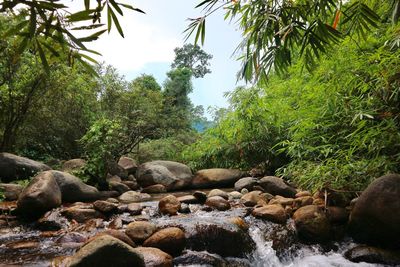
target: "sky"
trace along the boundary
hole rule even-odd
[[[188,24],[187,18],[195,18],[201,15],[201,9],[193,8],[202,1],[198,0],[119,0],[144,10],[147,14],[143,14],[128,10],[124,11],[124,16],[119,19],[126,38],[122,38],[114,27],[110,34],[104,34],[94,42],[90,43],[89,48],[100,52],[103,56],[98,59],[112,65],[118,69],[121,74],[125,76],[127,80],[131,80],[143,73],[152,74],[162,86],[175,55],[173,49],[184,45],[184,36],[183,32]],[[212,72],[201,79],[193,79],[194,91],[190,96],[192,102],[196,105],[226,107],[228,103],[223,96],[224,92],[231,90],[242,83],[236,81],[236,74],[240,68],[240,62],[236,60],[239,55],[232,55],[241,39],[241,33],[236,30],[237,26],[223,19],[223,9],[207,19],[206,26],[206,40],[202,49],[213,56],[210,68]],[[69,3],[74,9],[78,7],[83,10],[83,1],[76,0]],[[187,41],[193,42],[194,37]]]

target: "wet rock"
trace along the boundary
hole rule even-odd
[[[151,197],[149,194],[136,192],[137,191],[130,191],[123,193],[118,199],[123,203],[142,202],[150,199]]]
[[[243,176],[243,172],[239,170],[233,169],[224,169],[216,168],[214,169],[206,169],[198,171],[195,175],[192,181],[192,186],[195,188],[205,188],[216,187],[231,186]]]
[[[156,232],[144,241],[143,246],[146,247],[153,247],[158,248],[167,253],[173,256],[180,255],[184,248],[186,244],[186,240],[184,232],[180,228],[174,227],[169,227],[164,229],[163,229]]]
[[[123,181],[121,182],[130,188],[130,190],[138,190],[139,188],[139,186],[136,180],[134,179],[135,180]]]
[[[27,179],[31,177],[37,173],[42,171],[51,169],[50,167],[42,163],[23,157],[8,153],[0,153],[0,180],[7,183],[14,180]]]
[[[258,181],[256,178],[250,177],[246,177],[238,180],[234,185],[234,187],[236,191],[240,191],[244,188],[249,189],[247,190],[252,191],[254,186],[258,185]]]
[[[181,213],[187,214],[191,212],[189,205],[185,203],[181,203],[181,208],[179,210],[180,214]]]
[[[244,205],[248,207],[252,207],[256,205],[260,200],[265,200],[262,196],[263,191],[254,191],[244,194],[240,200]],[[265,202],[268,203],[268,201]]]
[[[100,200],[98,200],[93,203],[93,206],[96,210],[101,212],[105,214],[109,214],[114,213],[118,211],[118,206],[117,204],[106,201]]]
[[[208,197],[205,203],[205,205],[209,206],[210,207],[221,211],[228,210],[232,207],[231,206],[227,200],[220,196],[211,196],[213,197]]]
[[[317,198],[313,200],[312,205],[320,206],[321,207],[325,207],[325,203],[324,199],[318,198]]]
[[[181,204],[179,200],[174,196],[172,195],[168,195],[160,200],[158,204],[159,211],[163,214],[172,215],[176,215],[179,210],[181,206]]]
[[[121,167],[129,174],[127,175],[135,174],[137,169],[138,168],[137,163],[134,159],[127,157],[124,156],[119,159],[118,164]]]
[[[118,197],[121,194],[116,191],[99,191],[99,199],[106,199]]]
[[[286,198],[278,195],[270,201],[269,204],[279,204],[283,206],[287,206],[287,205],[291,206],[293,204],[294,200],[293,198]]]
[[[73,267],[80,266],[94,266],[98,267],[121,266],[130,266],[145,267],[144,259],[143,256],[130,246],[123,242],[111,236],[107,235],[103,235],[94,239],[89,243],[84,246],[75,254],[71,257],[70,261],[69,266]]]
[[[295,197],[296,193],[297,193],[295,189],[284,182],[284,180],[278,177],[272,176],[267,176],[262,178],[259,182],[260,186],[264,188],[265,192],[269,193],[273,195],[279,195],[285,197],[291,198]]]
[[[97,234],[88,241],[89,242],[101,235],[109,235],[122,241],[132,247],[136,247],[136,245],[130,237],[123,232],[117,230],[111,229],[107,229],[109,230],[106,230]]]
[[[135,249],[135,250],[143,256],[146,267],[172,267],[173,265],[173,260],[172,256],[168,254],[157,248],[149,247],[139,247]]]
[[[67,161],[63,163],[61,170],[64,172],[68,172],[70,173],[72,172],[81,170],[86,164],[86,161],[83,159],[78,158],[76,159],[72,159]]]
[[[106,168],[108,173],[112,176],[117,175],[115,176],[119,176],[123,180],[128,178],[128,173],[124,168],[119,165],[118,164],[116,161],[111,160],[107,162],[106,163]]]
[[[123,223],[121,218],[119,217],[118,217],[114,219],[109,223],[108,228],[111,229],[121,229],[123,227]]]
[[[203,203],[201,204],[205,203],[206,199],[207,201],[207,194],[203,192],[199,191],[197,191],[193,193],[193,196],[200,202],[198,203]]]
[[[108,174],[106,178],[106,182],[110,184],[110,183],[114,182],[119,183],[123,182],[122,181],[121,177],[120,177],[116,175],[112,175]]]
[[[5,200],[12,201],[16,201],[23,190],[23,186],[22,186],[18,184],[9,183],[9,184],[4,183],[0,183],[0,192],[2,192],[5,198]]]
[[[229,193],[228,194],[231,199],[240,199],[243,195],[239,192],[235,191],[233,191]]]
[[[339,224],[343,224],[347,223],[349,215],[349,214],[345,208],[339,207],[338,207],[331,206],[327,207],[327,214],[328,218],[331,223]]]
[[[304,207],[302,206],[312,205],[314,200],[311,196],[301,196],[294,199],[294,206],[297,208]]]
[[[381,177],[372,182],[367,188],[359,197],[354,207],[351,212],[349,222],[349,231],[351,235],[355,240],[368,244],[394,248],[400,248],[399,236],[400,236],[400,209],[400,175],[396,174],[389,174]]]
[[[218,189],[214,189],[210,191],[207,196],[208,198],[216,196],[219,196],[227,200],[229,199],[229,197],[228,193],[222,190]]]
[[[78,201],[92,201],[96,200],[100,198],[100,194],[98,190],[94,187],[86,184],[82,182],[82,180],[68,173],[63,172],[59,171],[49,171],[45,172],[52,175],[56,181],[60,189],[62,196],[62,201],[70,203]]]
[[[56,181],[52,175],[48,172],[42,172],[36,176],[22,192],[19,197],[17,204],[18,213],[24,217],[38,218],[46,212],[61,205],[61,201],[62,197],[59,187]]]
[[[68,208],[62,211],[62,215],[63,215],[69,219],[72,220],[82,223],[95,218],[100,218],[104,219],[104,215],[98,211],[93,209],[86,209],[82,208],[78,207],[74,207]]]
[[[301,191],[297,193],[296,192],[295,198],[305,197],[312,196],[310,192],[308,191]]]
[[[250,192],[249,191],[249,190],[245,188],[244,188],[239,192],[244,195]],[[255,191],[263,191],[261,190],[252,190]]]
[[[197,252],[199,251],[193,251],[187,250],[184,254],[180,256],[173,259],[173,264],[176,266],[194,266],[201,265],[217,267],[227,267],[228,263],[220,256],[216,254],[211,254],[205,251]]]
[[[141,204],[137,203],[131,203],[129,204],[128,204],[126,208],[126,212],[130,213],[132,215],[140,215],[142,212],[143,208]]]
[[[154,233],[156,232],[157,228],[158,227],[154,224],[146,221],[136,221],[127,225],[125,232],[134,242],[141,243],[148,238]]]
[[[35,241],[23,240],[24,241],[19,241],[8,243],[6,246],[11,249],[16,250],[29,249],[33,249],[39,247],[39,242]]]
[[[382,264],[389,265],[400,265],[400,250],[395,251],[387,250],[380,248],[363,245],[359,245],[345,252],[345,257],[353,262],[362,262]]]
[[[87,237],[82,234],[78,232],[68,232],[66,233],[61,235],[56,241],[57,244],[61,244],[66,245],[72,247],[76,247],[83,243],[87,241]]]
[[[183,196],[176,198],[182,203],[190,204],[194,204],[199,203],[199,200],[195,197],[192,195],[187,195]]]
[[[300,238],[305,241],[313,243],[316,242],[324,242],[330,239],[330,233],[331,229],[329,221],[326,215],[320,207],[313,205],[309,205],[300,208],[294,213],[293,217],[295,224],[297,233]]]
[[[56,210],[52,209],[54,210],[49,211],[40,218],[37,222],[36,226],[39,230],[44,231],[56,231],[67,227],[68,225],[68,220],[62,216],[61,215],[58,209]]]
[[[137,175],[137,182],[143,187],[145,187],[156,184],[161,184],[165,186],[169,190],[175,190],[190,186],[192,178],[192,173],[189,167],[181,163],[169,161],[153,161],[142,164],[138,167]]]
[[[252,213],[253,216],[271,221],[277,223],[281,223],[281,224],[285,223],[287,218],[285,210],[281,205],[277,204],[271,204],[273,205],[268,205],[257,208],[254,209]]]
[[[121,182],[112,181],[108,183],[111,190],[116,191],[120,194],[122,194],[126,192],[131,190],[130,187],[125,184]]]
[[[161,184],[156,184],[154,185],[153,185],[146,187],[143,189],[142,190],[143,193],[163,193],[167,192],[167,190],[165,186]]]

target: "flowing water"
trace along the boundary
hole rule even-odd
[[[187,233],[196,223],[223,224],[227,218],[240,217],[247,223],[249,234],[255,245],[254,251],[246,255],[245,259],[235,259],[235,266],[274,267],[358,267],[381,266],[381,265],[362,263],[353,263],[344,258],[343,253],[356,245],[350,239],[324,246],[318,245],[306,245],[297,241],[294,232],[293,223],[290,219],[284,226],[246,216],[246,209],[238,208],[222,212],[215,211],[207,212],[200,209],[200,205],[190,205],[191,213],[179,216],[170,217],[158,215],[156,209],[157,201],[150,201],[141,204],[145,207],[140,218],[146,218],[160,226],[173,225],[181,225]],[[110,221],[120,218],[125,224],[138,218],[127,214],[119,214],[105,221],[99,220],[84,224],[66,223],[62,230],[56,231],[39,231],[34,224],[22,224],[16,221],[11,222],[11,226],[0,228],[0,266],[52,266],[56,266],[54,259],[73,254],[87,238],[111,226]]]

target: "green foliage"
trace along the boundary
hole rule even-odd
[[[190,44],[186,44],[181,48],[175,48],[174,50],[175,54],[175,58],[171,66],[173,68],[187,68],[191,70],[192,74],[195,78],[203,78],[207,73],[211,73],[211,71],[208,67],[210,66],[209,60],[212,60],[212,55],[208,54],[199,47],[200,46]]]
[[[388,28],[367,36],[367,40],[355,44],[349,37],[340,45],[335,46],[331,56],[324,57],[312,74],[302,72],[302,64],[299,60],[284,76],[272,75],[267,85],[253,88],[239,88],[229,95],[230,109],[219,121],[216,127],[207,131],[200,141],[185,150],[185,158],[196,168],[215,166],[249,168],[261,164],[272,171],[279,167],[276,173],[293,181],[301,187],[314,190],[324,188],[351,190],[362,190],[372,179],[390,172],[399,172],[400,150],[400,124],[399,117],[400,77],[400,50],[391,48],[386,42],[393,32],[398,30],[399,26]]]

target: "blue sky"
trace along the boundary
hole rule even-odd
[[[125,1],[145,11],[146,15],[127,10],[124,17],[120,21],[125,33],[125,38],[120,37],[115,29],[108,35],[104,35],[90,47],[103,54],[101,60],[116,67],[129,81],[142,73],[153,74],[161,85],[166,77],[165,73],[169,70],[174,57],[173,48],[184,45],[184,36],[183,32],[188,24],[187,18],[193,18],[201,15],[201,9],[193,9],[201,0],[145,0]],[[240,41],[240,32],[235,30],[236,26],[223,20],[223,10],[207,19],[206,30],[206,41],[203,49],[213,55],[211,66],[212,73],[207,75],[202,79],[194,79],[194,91],[190,96],[194,105],[225,107],[227,103],[222,94],[236,87],[236,74],[240,67],[240,63],[236,59],[239,55],[231,56]],[[73,7],[83,5],[83,1],[72,1]]]

